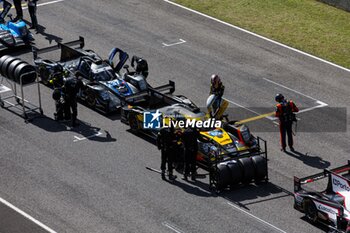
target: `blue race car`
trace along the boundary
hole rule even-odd
[[[26,24],[24,21],[20,20],[16,22],[10,22],[12,21],[5,22],[5,18],[7,14],[11,7],[11,4],[6,1],[3,1],[3,10],[0,15],[0,52],[2,52],[6,50],[15,48],[17,47],[29,45],[30,41],[32,40],[32,36],[28,29]],[[11,14],[9,14],[10,20],[11,18]]]

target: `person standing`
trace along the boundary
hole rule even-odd
[[[3,7],[1,8],[3,8],[2,12],[0,14],[0,21],[1,21],[0,23],[4,23],[5,22],[5,18],[10,10],[12,6],[12,4],[5,0],[0,0],[0,4],[2,1],[3,5],[2,3]]]
[[[165,179],[166,164],[168,168],[169,181],[170,180],[175,180],[176,178],[177,177],[173,175],[173,166],[174,152],[175,146],[174,148],[175,143],[177,143],[174,130],[171,126],[170,128],[161,128],[157,136],[157,146],[160,151],[161,149],[161,177],[164,181],[166,178]]]
[[[36,14],[37,8],[37,1],[39,0],[28,0],[28,9],[31,19],[31,27],[28,29],[33,29],[38,30],[38,23]]]
[[[137,56],[133,56],[131,60],[131,66],[135,68],[135,72],[136,75],[143,75],[145,79],[146,78],[147,78],[149,72],[148,69],[148,64],[146,60],[142,58]],[[136,63],[136,67],[135,67],[135,63]]]
[[[12,20],[15,21],[22,20],[23,18],[22,2],[22,0],[13,0],[13,2],[15,7],[16,13],[16,17]]]
[[[187,181],[188,177],[191,173],[191,180],[195,181],[196,179],[196,158],[198,150],[198,144],[197,140],[199,137],[199,133],[195,128],[189,127],[184,130],[184,131],[182,135],[182,139],[184,144],[185,151],[184,149],[185,156],[184,157],[184,175],[183,179]]]
[[[277,94],[275,97],[276,102],[278,102],[277,106],[276,104],[275,116],[279,118],[280,137],[281,145],[281,151],[285,152],[286,150],[286,136],[288,136],[288,147],[289,145],[291,151],[294,151],[293,142],[293,138],[292,125],[295,120],[296,122],[296,118],[294,113],[299,111],[299,110],[295,104],[291,100],[287,101],[282,94]]]
[[[64,88],[65,99],[64,104],[65,119],[67,120],[71,119],[72,124],[72,128],[73,127],[77,126],[77,117],[78,113],[77,106],[77,95],[80,89],[82,88],[83,84],[81,80],[79,78],[75,77],[69,77],[65,79]]]
[[[211,106],[212,110],[210,108],[209,111],[211,117],[215,118],[219,111],[222,99],[222,97],[224,93],[225,87],[222,82],[220,78],[217,74],[213,74],[211,77],[210,95],[215,95],[215,99]]]
[[[54,113],[54,117],[55,121],[62,121],[64,118],[64,107],[65,101],[63,89],[63,77],[62,73],[58,72],[55,72],[50,78],[50,79],[49,83],[53,86],[54,90],[53,91],[52,97],[55,101],[55,106],[56,112]],[[57,69],[59,68],[54,68]]]

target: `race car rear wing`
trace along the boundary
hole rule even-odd
[[[39,58],[38,54],[42,54],[54,51],[59,49],[63,50],[61,52],[61,60],[66,60],[72,55],[68,53],[74,51],[76,51],[71,47],[78,45],[80,49],[84,48],[85,44],[85,42],[84,37],[82,37],[80,36],[78,40],[75,40],[63,43],[57,42],[57,44],[55,45],[44,48],[39,49],[35,47],[32,48],[33,58],[35,60]]]
[[[167,105],[179,104],[183,104],[184,107],[188,108],[188,109],[193,112],[197,112],[201,110],[193,103],[189,103],[188,101],[184,101],[183,96],[179,95],[171,95],[174,93],[175,89],[175,84],[174,82],[169,80],[169,83],[161,86],[155,87],[148,86],[148,89],[144,91],[129,96],[123,97],[123,101],[126,103],[133,105],[137,103],[141,102],[145,100],[145,98],[148,98],[148,108],[151,109],[153,108],[155,104],[163,103]]]
[[[346,165],[331,169],[324,169],[324,171],[323,172],[308,176],[303,178],[299,178],[295,176],[294,177],[294,192],[297,192],[303,189],[302,186],[303,185],[314,182],[321,179],[327,178],[331,179],[331,174],[333,174],[337,176],[342,175],[342,179],[346,180],[346,181],[350,182],[350,160],[348,160],[348,164]],[[331,189],[330,185],[331,181],[329,180],[327,189]]]

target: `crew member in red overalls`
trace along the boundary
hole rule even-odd
[[[277,94],[275,98],[276,102],[279,102],[276,106],[275,116],[279,118],[280,135],[281,145],[281,151],[286,151],[286,134],[288,137],[288,147],[289,145],[291,151],[294,151],[293,144],[293,138],[292,125],[295,120],[296,122],[296,117],[294,113],[299,111],[299,110],[295,104],[290,99],[289,101],[285,100],[283,95],[281,94]]]

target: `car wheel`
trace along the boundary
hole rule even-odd
[[[265,157],[264,159],[262,156],[256,155],[258,156],[253,156],[251,159],[253,163],[255,170],[255,175],[254,179],[256,183],[262,180],[266,177],[267,173]]]
[[[249,158],[240,158],[238,161],[240,165],[243,169],[243,176],[242,183],[246,184],[250,183],[253,179],[255,174],[255,171],[253,163],[251,159]]]
[[[87,103],[89,107],[94,108],[96,107],[96,99],[94,95],[90,93],[88,93],[86,99],[86,103]]]
[[[305,215],[308,220],[313,223],[315,223],[317,220],[317,209],[315,205],[312,201],[308,199],[307,201],[306,199],[304,203],[305,207]]]

